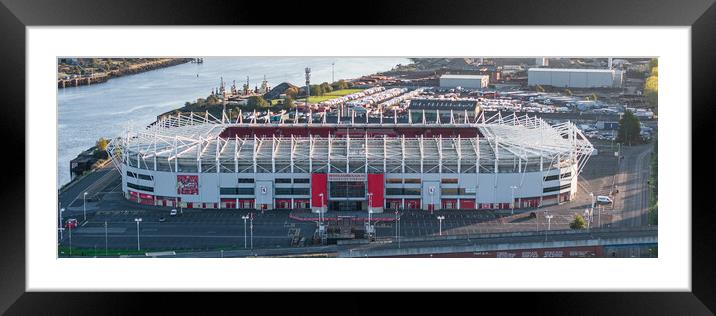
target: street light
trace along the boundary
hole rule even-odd
[[[517,189],[517,186],[513,186],[515,185],[511,186],[510,186],[512,194],[511,197],[512,197],[511,202],[511,215],[514,215],[514,190]]]
[[[401,229],[399,227],[400,223],[400,219],[398,211],[396,209],[395,213],[396,229],[396,239],[398,243],[398,248],[400,248],[399,230]]]
[[[72,255],[72,226],[74,225],[68,225],[69,233],[69,252],[70,258]]]
[[[84,192],[83,197],[83,213],[84,221],[86,221],[86,197],[88,193],[86,192]]]
[[[323,214],[325,206],[324,195],[323,193],[319,193],[319,195],[321,199],[321,206],[318,213],[319,217],[319,237],[323,240],[324,229],[323,224]]]
[[[140,232],[140,222],[142,222],[142,218],[136,218],[134,219],[137,224],[137,249],[139,252],[140,248],[140,238],[139,240]]]
[[[444,216],[438,216],[437,218],[439,221],[439,234],[441,237],[442,233],[441,226],[442,220],[444,220]]]
[[[430,195],[431,201],[429,206],[431,214],[431,215],[433,214],[434,206],[434,187],[430,187]]]
[[[253,213],[251,213],[250,220],[250,242],[251,250],[253,250]]]
[[[247,246],[247,229],[246,222],[249,217],[248,215],[245,215],[241,217],[244,221],[244,247],[246,250]]]
[[[109,255],[108,254],[108,228],[107,221],[104,222],[105,234],[105,256]]]
[[[370,242],[372,231],[372,227],[371,223],[372,217],[371,219],[372,211],[370,208],[368,211],[368,223],[367,227],[368,235],[368,241]]]
[[[62,233],[64,229],[62,226],[62,214],[65,210],[65,208],[61,208],[59,211],[59,225],[58,229],[60,233],[60,242],[63,238],[63,233]]]
[[[553,215],[549,214],[545,211],[546,214],[545,217],[548,221],[548,228],[547,230],[549,231],[551,227],[551,220],[553,217]]]

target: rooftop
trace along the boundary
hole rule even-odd
[[[445,74],[440,77],[440,79],[478,79],[489,78],[489,76],[487,75],[463,75],[449,74]]]
[[[541,72],[583,72],[604,73],[610,73],[615,71],[612,69],[591,69],[569,68],[530,68],[529,70],[530,72],[534,71]]]

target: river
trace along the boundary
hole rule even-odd
[[[228,89],[234,79],[239,89],[245,82],[248,75],[251,87],[260,86],[264,76],[271,87],[286,81],[298,86],[305,85],[304,67],[311,67],[311,84],[331,81],[332,75],[331,63],[335,63],[334,69],[335,80],[356,78],[365,75],[388,70],[399,64],[407,64],[410,60],[403,58],[365,57],[361,58],[301,57],[206,57],[202,64],[189,63],[112,79],[105,83],[88,86],[70,87],[58,90],[58,187],[70,181],[69,163],[77,154],[90,147],[101,137],[110,138],[116,137],[126,128],[140,129],[153,122],[159,114],[182,106],[185,102],[208,96],[213,88],[218,87],[222,75]]]

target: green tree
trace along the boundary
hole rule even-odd
[[[564,94],[568,96],[572,96],[573,94],[571,90],[569,89],[565,89],[564,92]]]
[[[640,133],[641,129],[640,121],[632,112],[627,110],[622,117],[619,123],[620,125],[618,130],[617,141],[624,144],[638,144],[642,141]]]
[[[341,79],[341,80],[335,82],[331,84],[331,85],[334,91],[335,90],[347,89],[349,86],[347,82],[345,80]]]
[[[310,88],[310,95],[313,96],[321,96],[323,95],[323,91],[320,85],[311,85]]]
[[[221,103],[220,99],[216,96],[214,95],[210,95],[206,100],[207,105],[211,106],[212,105],[216,105]]]
[[[282,102],[286,110],[290,109],[295,108],[294,100],[293,99],[290,95],[287,95],[285,99],[284,97],[283,102]]]
[[[540,85],[536,85],[535,88],[536,91],[541,92],[545,92],[545,89]]]
[[[96,143],[96,147],[98,150],[105,151],[107,148],[109,142],[110,141],[104,138],[100,138]]]
[[[586,228],[586,221],[582,215],[578,214],[576,214],[574,219],[571,223],[570,221],[570,228],[573,229],[582,229]]]
[[[324,82],[320,84],[320,87],[323,94],[332,92],[333,90],[332,86],[326,82]]]
[[[251,110],[259,110],[267,108],[270,106],[270,103],[267,101],[261,96],[252,96],[248,98],[247,105],[244,109]]]

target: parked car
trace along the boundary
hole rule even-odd
[[[159,222],[165,222],[166,220],[166,218],[164,217],[160,217],[159,220]]]
[[[177,211],[176,209],[172,209],[170,212],[170,216],[175,216],[177,215]]]
[[[65,224],[65,228],[67,228],[72,229],[77,228],[78,224],[78,220],[73,218],[69,219],[68,219]]]
[[[611,204],[613,203],[612,199],[607,196],[597,196],[596,202],[598,203],[596,204]]]

